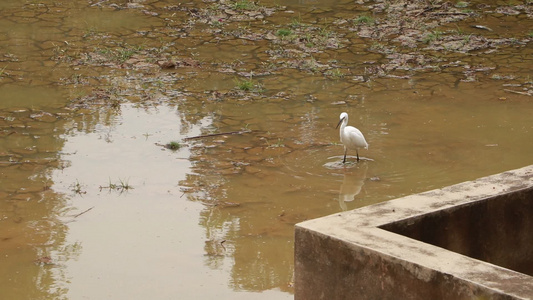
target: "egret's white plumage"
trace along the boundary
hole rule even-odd
[[[360,130],[352,126],[347,126],[348,120],[348,113],[344,112],[340,114],[340,119],[337,128],[338,128],[340,124],[340,138],[341,142],[344,146],[344,151],[345,149],[343,163],[347,162],[346,161],[346,154],[348,149],[352,150],[356,150],[357,157],[357,161],[359,161],[358,149],[361,148],[368,149],[368,144]]]

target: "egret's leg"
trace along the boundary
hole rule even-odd
[[[343,165],[346,161],[346,157],[347,149],[345,146],[345,151],[343,161]]]
[[[356,148],[357,161],[361,160],[359,158],[358,151]]]

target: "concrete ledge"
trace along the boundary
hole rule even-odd
[[[533,299],[533,233],[533,165],[523,168],[440,189],[409,196],[362,208],[296,224],[295,239],[295,300],[335,299]]]

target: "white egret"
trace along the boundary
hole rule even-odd
[[[340,138],[341,142],[344,146],[344,156],[343,163],[347,162],[346,161],[346,154],[348,149],[352,150],[356,150],[357,157],[357,161],[359,161],[358,149],[361,148],[368,149],[368,144],[360,130],[352,126],[347,126],[348,120],[348,115],[345,111],[340,114],[340,120],[336,128],[340,127]]]

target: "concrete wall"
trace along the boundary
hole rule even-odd
[[[527,275],[531,269],[531,253],[533,245],[532,207],[533,199],[533,166],[523,168],[440,189],[410,196],[297,224],[295,234],[295,300],[330,299],[533,299],[533,277]],[[479,259],[496,262],[525,273],[520,273]]]
[[[489,198],[485,201],[480,201],[457,207],[425,215],[414,220],[408,219],[386,225],[381,228],[459,253],[532,276],[533,276],[533,188]]]

